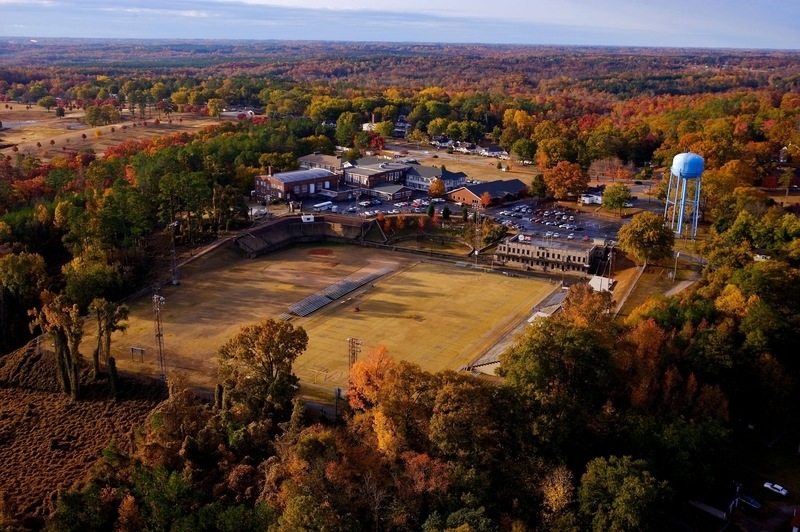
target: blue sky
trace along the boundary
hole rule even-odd
[[[391,2],[356,0],[127,0],[0,0],[0,37],[50,37],[121,38],[334,40],[343,41],[458,42],[528,44],[789,49],[800,49],[800,2],[796,0],[662,0],[658,1],[638,0],[406,0]]]

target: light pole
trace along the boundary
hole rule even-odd
[[[677,263],[679,256],[680,258],[680,253],[678,252],[675,253],[675,258],[673,274],[673,281],[674,283],[677,279],[676,277],[677,271]]]
[[[168,225],[171,229],[171,259],[172,281],[172,285],[179,285],[177,264],[176,260],[175,237],[175,230],[178,225],[178,221],[174,221]]]
[[[163,382],[166,382],[166,365],[164,355],[163,328],[161,313],[161,308],[166,299],[157,293],[152,296],[154,316],[155,334],[158,354],[160,377]]]

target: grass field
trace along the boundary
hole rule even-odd
[[[7,108],[0,106],[0,120],[5,128],[0,133],[0,145],[16,145],[20,153],[37,157],[45,161],[62,153],[64,149],[71,151],[91,150],[100,155],[108,148],[129,140],[140,140],[158,137],[180,132],[192,133],[205,126],[218,123],[217,119],[189,114],[172,114],[171,123],[162,115],[159,125],[155,124],[157,114],[145,119],[134,120],[129,112],[124,112],[120,123],[97,127],[90,127],[82,124],[83,110],[67,111],[65,117],[56,119],[54,110],[48,111],[36,105],[27,110],[23,104],[13,103]],[[12,147],[0,149],[1,155],[13,155]],[[148,126],[141,126],[144,121]]]
[[[163,287],[161,294],[167,299],[161,310],[167,370],[182,372],[191,386],[211,391],[217,381],[216,350],[243,327],[288,312],[288,306],[350,275],[358,277],[388,267],[393,271],[307,317],[290,321],[305,328],[309,335],[308,350],[295,361],[294,370],[301,380],[301,395],[320,401],[331,402],[334,388],[347,386],[348,356],[348,336],[362,340],[362,358],[375,346],[385,345],[393,357],[417,363],[425,370],[459,369],[481,355],[529,314],[532,308],[556,287],[551,283],[484,272],[443,263],[421,262],[418,256],[340,245],[327,244],[310,246],[299,246],[255,259],[245,259],[230,247],[221,248],[182,268],[180,285]],[[152,298],[148,295],[128,304],[132,308],[127,331],[113,335],[112,348],[120,369],[159,375]],[[95,342],[90,322],[81,352],[91,353]],[[145,348],[143,362],[131,356],[130,346]]]

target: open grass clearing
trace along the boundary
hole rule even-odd
[[[170,124],[168,119],[162,116],[159,125],[155,123],[157,116],[133,120],[130,112],[123,112],[120,123],[96,127],[91,127],[82,123],[83,110],[67,111],[63,118],[56,118],[54,109],[49,111],[37,105],[25,110],[25,104],[9,103],[10,110],[0,104],[0,120],[3,124],[3,128],[0,132],[0,145],[16,145],[20,153],[37,157],[43,160],[47,160],[64,152],[88,150],[100,155],[108,148],[130,140],[141,140],[164,136],[179,132],[194,132],[203,127],[217,123],[217,119],[191,114],[172,114]],[[3,155],[13,155],[12,147],[8,147],[0,150]],[[141,126],[144,121],[148,126]]]

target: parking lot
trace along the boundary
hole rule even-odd
[[[617,233],[619,229],[625,222],[624,220],[610,220],[603,217],[581,211],[571,207],[560,206],[556,204],[549,206],[539,205],[534,201],[527,200],[488,209],[486,213],[497,222],[507,226],[511,230],[528,235],[556,239],[586,241],[601,239],[608,241],[617,239]]]

